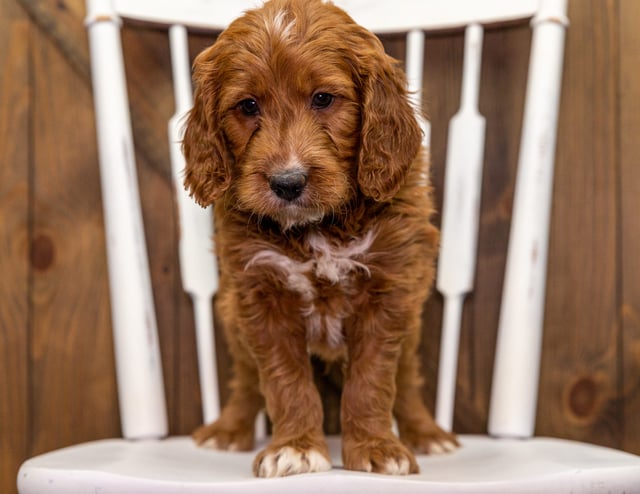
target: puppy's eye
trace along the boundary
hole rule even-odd
[[[249,99],[242,100],[238,105],[239,110],[246,116],[250,116],[250,117],[258,115],[260,111],[258,103],[255,99],[247,98]]]
[[[326,109],[332,104],[335,99],[334,95],[327,93],[322,93],[320,92],[313,95],[312,101],[311,105],[313,109],[318,110]]]

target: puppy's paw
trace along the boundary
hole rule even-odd
[[[345,440],[343,447],[343,461],[346,469],[391,475],[406,475],[419,472],[419,468],[412,452],[395,437],[391,435],[383,438],[373,438],[363,441],[353,441]]]
[[[408,447],[418,454],[433,454],[431,455],[451,453],[461,446],[454,435],[445,431],[434,425],[435,426],[423,430],[409,429],[401,431],[400,437],[402,442]]]
[[[300,448],[295,446],[287,445],[279,447],[270,445],[266,449],[259,453],[254,461],[253,468],[255,476],[268,478],[286,476],[304,473],[321,472],[331,470],[331,463],[327,451],[311,447],[309,448]]]
[[[254,427],[221,419],[210,424],[204,425],[196,429],[192,434],[193,439],[199,446],[218,450],[241,451],[249,451],[253,449],[254,445]]]

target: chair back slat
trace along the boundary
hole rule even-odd
[[[446,160],[444,195],[441,232],[441,252],[438,265],[437,288],[444,297],[445,303],[441,341],[436,407],[436,421],[447,430],[452,430],[460,328],[464,296],[473,290],[477,252],[477,241],[480,211],[480,199],[485,138],[485,119],[480,115],[478,106],[483,37],[483,29],[478,23],[466,27],[460,108],[450,122]]]
[[[183,185],[185,162],[181,149],[185,118],[193,103],[187,29],[180,25],[172,25],[169,30],[169,34],[175,101],[175,112],[169,121],[168,132],[171,163],[179,222],[179,262],[183,289],[192,297],[196,332],[196,343],[203,418],[208,423],[213,421],[219,416],[220,410],[213,318],[212,298],[218,288],[218,270],[212,242],[213,236],[213,216],[211,207],[203,208],[196,204]]]
[[[562,72],[565,33],[568,22],[566,16],[567,0],[542,0],[540,10],[532,21],[533,34],[531,50],[511,226],[498,332],[488,424],[489,433],[496,436],[531,437],[534,431],[536,412],[546,284],[547,258],[557,124]]]
[[[405,65],[409,94],[412,103],[418,114],[418,118],[423,134],[423,145],[428,148],[430,143],[430,123],[424,116],[422,112],[423,90],[425,32],[419,29],[413,29],[407,33],[406,40],[406,60]]]
[[[120,34],[119,20],[107,1],[89,1],[87,23],[92,64],[92,75],[97,127],[101,183],[107,246],[111,309],[120,412],[123,436],[128,438],[164,437],[168,431],[161,361],[139,194]]]

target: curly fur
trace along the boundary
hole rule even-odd
[[[254,471],[257,476],[277,476],[329,469],[330,464],[322,427],[321,398],[313,383],[310,353],[345,365],[341,412],[344,466],[350,469],[402,475],[419,471],[412,451],[426,453],[454,448],[457,440],[437,427],[421,399],[419,367],[416,351],[420,336],[422,308],[433,280],[439,233],[429,221],[433,211],[428,180],[428,163],[414,109],[408,104],[405,78],[397,63],[385,53],[379,40],[334,5],[317,0],[273,0],[235,20],[194,62],[195,102],[187,123],[183,147],[187,162],[185,183],[201,206],[215,204],[215,249],[220,261],[220,287],[216,302],[235,364],[230,398],[217,422],[202,427],[193,434],[198,442],[222,449],[251,450],[256,413],[265,406],[273,424],[272,442],[255,458]],[[285,199],[274,192],[273,179],[290,173],[303,174],[300,196]],[[396,416],[400,437],[392,434],[392,414]]]

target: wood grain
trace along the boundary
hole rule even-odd
[[[30,125],[29,50],[32,30],[25,14],[9,0],[0,0],[0,65],[3,69],[0,78],[0,147],[3,163],[0,167],[0,274],[0,381],[0,492],[10,493],[15,491],[15,481],[19,465],[28,454],[29,426],[29,368],[28,349],[29,305],[28,301],[29,287],[28,247],[29,239],[29,173],[30,155],[28,130]]]
[[[90,88],[90,62],[87,35],[84,25],[85,12],[85,0],[57,0],[53,2],[49,0],[17,0],[29,14],[35,25],[53,42],[68,64],[69,69],[74,71]],[[153,121],[148,121],[148,115],[138,102],[142,104],[149,101],[151,95],[145,90],[153,87],[146,82],[142,85],[133,85],[130,93],[132,121],[133,128],[138,137],[136,144],[140,151],[148,157],[152,166],[166,159],[162,149],[156,145],[166,139],[166,130],[158,131],[158,127],[153,125]],[[160,43],[150,52],[149,46],[141,48],[144,56],[138,59],[145,63],[145,55],[153,57],[159,53],[167,52],[169,47],[164,43]],[[126,42],[128,48],[134,51],[139,50],[135,43]],[[141,78],[145,78],[145,73],[136,69],[134,75],[139,74]],[[156,100],[156,103],[167,104],[171,101]]]
[[[537,434],[571,438],[613,446],[620,446],[623,433],[618,391],[618,348],[620,336],[617,315],[618,246],[617,241],[617,209],[616,72],[615,68],[617,28],[614,3],[595,0],[570,2],[569,16],[572,24],[568,32],[561,101],[549,259],[544,342],[537,426]]]
[[[620,263],[621,291],[621,337],[619,358],[622,362],[621,391],[620,396],[623,406],[623,419],[624,433],[621,447],[640,455],[640,255],[640,219],[638,214],[640,198],[640,140],[640,72],[637,65],[640,60],[640,31],[637,26],[640,15],[640,3],[634,0],[620,0],[618,19],[620,27],[620,44],[617,48],[620,55],[620,86],[619,90],[620,126],[620,235],[622,258]]]
[[[34,37],[31,55],[33,66],[33,180],[32,184],[33,210],[33,283],[31,289],[31,332],[32,452],[37,453],[85,440],[119,435],[119,431],[110,322],[105,250],[91,94],[85,82],[74,72],[49,38],[38,32]]]
[[[57,0],[53,2],[49,0],[16,0],[29,15],[33,23],[53,41],[71,68],[87,81],[90,79],[89,54],[86,31],[84,27],[83,20],[85,13],[85,0]]]

